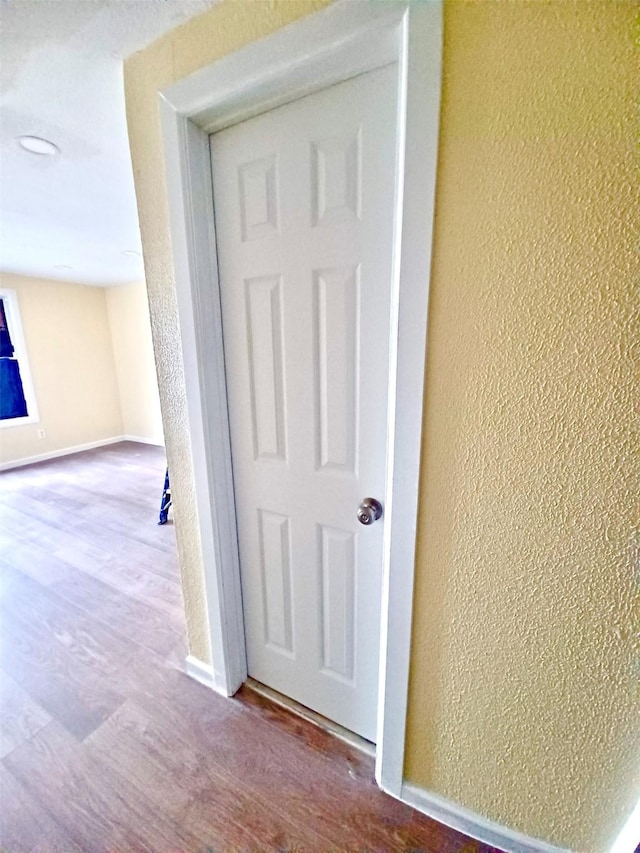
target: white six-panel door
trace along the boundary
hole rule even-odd
[[[356,514],[363,497],[384,498],[385,485],[391,273],[396,145],[396,66],[388,66],[296,101],[212,135],[211,152],[231,440],[249,675],[370,740],[375,741],[384,517],[368,527],[359,524]]]

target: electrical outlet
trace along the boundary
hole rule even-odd
[[[37,432],[38,439],[42,439],[46,438],[46,430],[44,429],[38,429]]]

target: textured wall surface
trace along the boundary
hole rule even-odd
[[[162,424],[146,291],[145,282],[135,282],[127,285],[105,288],[105,293],[120,399],[124,435],[146,439],[159,445],[163,444]]]
[[[100,288],[2,273],[0,277],[0,287],[16,290],[40,419],[39,423],[0,428],[0,463],[26,459],[30,457],[122,435],[123,430],[116,374],[104,290]],[[38,429],[47,431],[44,439],[38,439]]]
[[[632,393],[637,286],[634,263],[632,48],[633,4],[625,2],[457,2],[446,3],[443,105],[430,325],[420,521],[406,770],[409,779],[510,827],[578,850],[603,850],[639,795],[638,658],[633,638],[637,585],[637,460],[632,456],[638,415]],[[322,2],[225,3],[180,28],[128,61],[125,71],[128,115],[168,452],[173,471],[177,529],[192,655],[209,660],[202,566],[190,460],[156,91],[219,57],[324,4]]]
[[[172,476],[176,530],[191,655],[203,661],[210,661],[208,625],[204,601],[204,579],[194,486],[174,282],[157,91],[239,48],[325,5],[327,0],[261,0],[257,2],[226,2],[191,20],[132,57],[125,64],[127,115],[141,230],[167,453]]]
[[[411,780],[509,826],[576,850],[603,851],[640,795],[640,663],[634,637],[638,624],[638,414],[637,400],[639,320],[637,174],[633,171],[638,78],[634,71],[633,20],[638,6],[628,2],[452,2],[445,5],[444,83],[431,306],[406,773]]]

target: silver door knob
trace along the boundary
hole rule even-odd
[[[367,497],[362,501],[358,508],[357,517],[361,524],[366,525],[371,525],[382,516],[383,508],[380,502],[374,498]]]

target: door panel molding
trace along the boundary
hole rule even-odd
[[[212,688],[226,696],[233,695],[247,676],[229,430],[208,137],[213,132],[349,78],[393,62],[398,62],[398,156],[396,160],[388,437],[388,474],[381,625],[376,780],[383,789],[399,798],[402,791],[420,463],[428,304],[434,207],[441,80],[442,1],[373,3],[348,1],[332,5],[222,59],[159,93],[176,283],[196,493],[200,527],[212,656]],[[250,227],[277,227],[274,198],[270,198],[268,164],[262,164],[263,197],[252,200],[254,214],[262,203],[264,223]],[[259,171],[247,176],[254,185]]]
[[[254,678],[369,740],[376,741],[384,522],[366,531],[355,514],[365,494],[385,496],[387,481],[388,377],[397,145],[398,65],[391,63],[278,107],[210,135],[210,143],[226,373],[248,672]],[[264,631],[265,614],[272,611],[271,634],[285,612],[273,606],[258,568],[261,562],[257,510],[275,510],[290,518],[291,564],[292,655],[286,660]],[[331,559],[330,607],[325,608],[331,655],[323,667],[322,582],[315,569],[318,559],[315,522],[350,531],[358,545]],[[274,163],[279,226],[252,242],[245,239],[245,221],[260,225],[268,219],[263,166],[255,188],[249,191],[251,215],[243,221],[243,188],[236,175],[249,163]],[[353,594],[349,603],[339,590],[337,562],[352,574]],[[272,547],[264,564],[275,577],[281,574],[280,559]],[[350,633],[349,666],[336,662],[345,653],[346,633]],[[340,625],[340,607],[354,610],[348,624]],[[324,156],[313,158],[320,139]],[[356,565],[346,567],[348,552]]]

